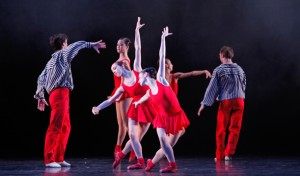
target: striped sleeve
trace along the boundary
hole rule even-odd
[[[218,81],[217,74],[217,70],[216,68],[213,72],[212,77],[206,90],[203,101],[200,103],[205,105],[208,106],[212,106],[212,105],[216,99],[218,95]]]
[[[86,48],[91,48],[92,46],[90,42],[80,41],[73,43],[68,46],[67,48],[62,50],[62,52],[64,60],[68,62],[69,64],[73,59],[78,53],[81,49]]]
[[[44,89],[46,81],[46,70],[44,69],[38,78],[37,84],[37,88],[36,92],[34,96],[34,98],[38,100],[39,99],[44,99]]]

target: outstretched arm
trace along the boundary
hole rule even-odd
[[[169,33],[169,28],[167,27],[165,27],[162,32],[161,40],[161,44],[159,52],[159,66],[157,74],[157,80],[163,84],[165,85],[169,85],[169,84],[165,78],[165,63],[166,49],[166,45],[165,38],[170,35],[172,35],[172,33]]]
[[[179,79],[189,77],[195,76],[199,76],[205,74],[206,79],[207,78],[211,78],[211,73],[207,70],[195,70],[197,71],[185,72],[178,72],[174,73],[174,75],[175,79]]]
[[[120,86],[113,95],[106,100],[101,103],[97,106],[94,106],[92,109],[92,113],[95,115],[99,114],[99,111],[111,105],[124,91],[123,87],[121,86]]]
[[[99,49],[104,48],[106,48],[106,43],[101,40],[100,40],[96,42],[92,42],[78,41],[67,46],[68,47],[62,50],[64,61],[70,63],[78,53],[81,49],[86,48],[93,48],[98,53],[100,53]]]
[[[134,44],[135,48],[135,56],[134,63],[133,67],[134,65],[134,70],[138,71],[139,73],[142,69],[141,64],[141,42],[139,29],[143,27],[146,24],[140,24],[140,19],[142,18],[138,17],[138,20],[136,25],[135,34],[135,40]]]

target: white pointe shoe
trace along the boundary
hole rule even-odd
[[[65,161],[61,162],[58,162],[58,164],[62,167],[71,167],[71,164]]]
[[[50,162],[52,163],[45,164],[46,167],[53,168],[61,168],[61,165],[55,162]]]

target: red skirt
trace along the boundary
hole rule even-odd
[[[131,104],[127,112],[127,117],[132,119],[138,122],[145,123],[150,123],[153,121],[157,114],[156,109],[154,105],[151,101],[152,100],[148,100],[143,103],[139,105],[135,108],[134,104],[132,103],[136,101],[137,100],[133,99]]]
[[[178,113],[172,114],[160,114],[158,113],[152,123],[154,128],[164,128],[167,134],[167,135],[172,134],[174,135],[175,134],[189,126],[190,123],[184,111],[182,110],[181,109]]]

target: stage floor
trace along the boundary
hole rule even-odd
[[[115,169],[110,168],[114,158],[68,158],[65,160],[73,165],[69,168],[45,168],[42,160],[30,159],[0,159],[0,175],[11,176],[9,175],[20,176],[63,176],[138,176],[155,176],[159,175],[182,176],[212,176],[216,175],[221,176],[242,176],[246,175],[265,176],[265,175],[272,176],[276,175],[280,176],[287,175],[289,176],[294,175],[300,175],[300,157],[236,157],[231,161],[224,161],[214,162],[213,158],[205,157],[176,157],[178,169],[177,173],[165,174],[159,173],[159,169],[164,167],[168,164],[166,159],[161,160],[150,172],[146,172],[143,170],[127,170],[127,166],[130,164],[127,158],[123,159],[121,164]]]

